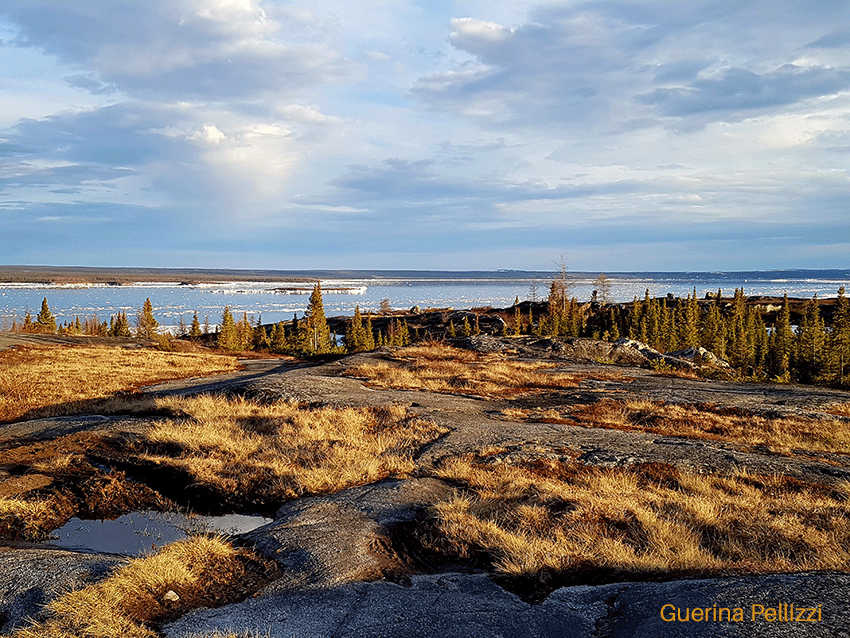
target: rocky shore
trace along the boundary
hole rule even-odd
[[[850,392],[796,385],[752,385],[660,374],[645,365],[657,356],[635,342],[612,344],[584,339],[516,338],[481,336],[456,341],[458,346],[481,352],[504,352],[516,360],[554,362],[553,372],[579,373],[583,379],[573,387],[511,399],[378,388],[343,373],[354,365],[386,361],[397,351],[388,349],[310,364],[278,360],[246,360],[242,371],[221,377],[171,382],[144,389],[151,397],[214,392],[269,402],[283,398],[313,405],[350,406],[406,405],[414,415],[446,427],[448,432],[420,450],[410,479],[390,479],[329,494],[282,502],[267,525],[233,539],[277,564],[281,575],[247,599],[214,608],[199,608],[158,628],[159,634],[171,638],[224,634],[272,636],[462,636],[466,638],[506,636],[644,637],[705,636],[824,637],[850,636],[850,575],[845,573],[739,574],[695,579],[657,578],[649,582],[588,582],[553,588],[543,596],[531,597],[474,561],[456,562],[434,554],[415,541],[428,506],[454,493],[456,485],[434,476],[434,470],[446,458],[498,446],[497,462],[507,464],[569,456],[590,467],[626,467],[655,462],[696,472],[721,474],[743,469],[757,474],[780,475],[830,487],[850,481],[850,457],[842,453],[775,453],[769,449],[717,441],[504,417],[506,408],[563,410],[626,397],[675,404],[702,404],[767,417],[843,418],[830,412],[835,405],[850,402]],[[119,556],[60,550],[46,544],[7,543],[0,553],[0,633],[8,633],[44,615],[44,605],[64,591],[100,580],[125,559]],[[158,417],[86,416],[0,425],[0,490],[25,494],[28,488],[21,477],[34,473],[11,453],[25,442],[59,454],[70,436],[94,435],[130,441]],[[686,370],[692,364],[684,354],[664,360]],[[92,463],[105,463],[104,453],[92,447],[88,452]],[[800,619],[788,618],[790,606],[807,610]],[[153,489],[165,489],[162,477]]]

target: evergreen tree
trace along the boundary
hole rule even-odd
[[[136,334],[137,338],[154,339],[157,334],[157,329],[159,325],[153,314],[152,305],[148,297],[137,315],[136,326]]]
[[[447,334],[448,338],[456,338],[457,334],[456,329],[451,319],[447,330]]]
[[[462,336],[467,337],[471,336],[471,327],[467,316],[464,316],[463,326],[461,332]]]
[[[410,344],[410,338],[409,327],[407,321],[400,322],[396,319],[396,329],[395,329],[397,345],[402,346],[406,346]]]
[[[755,308],[749,308],[747,312],[747,330],[750,335],[749,339],[752,344],[753,355],[751,364],[753,374],[760,377],[764,375],[767,363],[769,346],[767,330],[760,311]]]
[[[365,351],[366,336],[361,313],[358,304],[355,309],[354,317],[347,323],[344,339],[344,344],[348,352],[352,353]]]
[[[839,383],[842,383],[845,375],[845,370],[850,362],[850,304],[845,294],[845,289],[843,285],[838,291],[838,296],[836,302],[836,309],[833,319],[832,329],[830,333],[829,344],[830,354],[828,363],[830,371]]]
[[[120,311],[113,322],[111,317],[110,336],[121,338],[129,338],[131,334],[129,322],[124,311]]]
[[[239,350],[249,350],[253,348],[254,334],[253,327],[247,315],[247,311],[243,311],[243,316],[236,324],[236,332],[239,345]]]
[[[820,374],[823,366],[824,356],[824,347],[826,339],[823,320],[820,315],[817,295],[806,303],[805,310],[797,334],[796,355],[794,359],[796,369],[801,380],[805,382],[814,382]]]
[[[769,350],[769,363],[770,373],[775,377],[781,380],[790,380],[790,363],[794,347],[794,335],[791,328],[790,311],[787,294],[785,293],[782,307],[776,320],[770,337]]]
[[[375,338],[372,325],[371,314],[367,314],[364,323],[364,342],[363,346],[366,351],[370,351],[375,349]]]
[[[621,335],[619,327],[619,309],[615,308],[611,308],[609,311],[609,326],[608,331],[610,340],[615,341],[620,339]]]
[[[284,323],[281,321],[274,326],[270,341],[271,341],[270,347],[273,352],[278,353],[286,353],[288,346]]]
[[[189,336],[194,338],[202,336],[201,326],[196,311],[194,313],[189,332]]]
[[[683,306],[680,302],[679,309],[679,341],[677,348],[699,347],[699,321],[700,319],[699,306],[696,296],[696,291],[694,288],[694,295],[688,294],[686,301]]]
[[[313,354],[322,354],[330,352],[332,347],[331,342],[330,332],[324,312],[322,295],[320,282],[317,282],[310,297],[309,305],[305,313],[305,321],[304,321],[308,338],[308,353]]]
[[[241,345],[238,331],[229,306],[225,306],[223,313],[221,325],[218,333],[217,344],[219,348],[229,351],[235,351],[240,350]]]
[[[655,298],[646,300],[647,308],[646,317],[647,335],[648,339],[647,343],[655,349],[659,351],[663,349],[662,338],[661,313],[658,302]]]
[[[522,317],[518,303],[518,298],[515,304],[515,310],[513,323],[511,335],[518,336],[522,334]]]
[[[640,323],[643,313],[642,301],[640,303],[636,295],[634,297],[627,318],[627,326],[628,337],[631,339],[638,339],[640,334]]]
[[[51,333],[55,333],[57,329],[56,321],[54,316],[51,312],[48,305],[46,297],[43,300],[40,311],[36,318],[36,324],[40,332]]]
[[[30,332],[34,330],[34,324],[31,315],[28,311],[25,316],[23,327],[23,332]]]
[[[253,348],[257,350],[268,350],[271,346],[271,341],[267,331],[263,325],[261,316],[258,316],[257,323],[253,330]]]

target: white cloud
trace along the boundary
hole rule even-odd
[[[189,136],[190,139],[212,145],[217,145],[228,137],[214,125],[210,124],[204,124],[202,130],[196,132]]]

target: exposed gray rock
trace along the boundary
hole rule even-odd
[[[477,335],[469,337],[463,337],[450,340],[451,345],[461,348],[483,353],[492,352],[499,352],[507,349],[509,346],[500,339],[487,335]]]
[[[150,427],[149,423],[146,419],[126,417],[109,417],[98,415],[78,415],[80,416],[57,417],[25,421],[8,424],[0,424],[0,448],[12,444],[16,445],[27,440],[44,440],[53,439],[83,431],[113,434],[137,434],[146,430]]]
[[[726,361],[718,357],[710,351],[700,346],[701,347],[689,347],[683,350],[667,353],[667,356],[673,357],[677,359],[684,359],[696,365],[705,364],[726,369],[731,370],[732,366]]]
[[[411,569],[408,557],[399,555],[405,551],[393,542],[393,528],[404,523],[412,523],[426,506],[452,495],[453,489],[440,479],[387,480],[372,485],[348,489],[333,495],[298,499],[286,504],[275,514],[275,521],[245,535],[259,553],[277,562],[284,571],[283,577],[268,587],[275,591],[325,587],[360,580],[376,579],[387,574],[401,575]]]
[[[86,586],[105,578],[122,561],[116,557],[78,553],[51,549],[26,549],[6,550],[0,549],[0,633],[6,633],[29,624],[31,620],[43,620],[45,613],[44,606],[68,591]]]
[[[497,586],[484,575],[443,574],[414,577],[409,588],[386,582],[356,583],[313,591],[292,593],[262,591],[258,597],[214,610],[198,610],[163,628],[167,638],[199,637],[217,631],[254,632],[272,638],[333,636],[337,638],[406,637],[521,638],[658,638],[713,637],[768,638],[848,638],[850,576],[834,574],[776,575],[653,583],[622,583],[597,587],[583,586],[558,589],[539,605],[528,604]],[[660,615],[678,609],[708,608],[711,616],[715,607],[741,610],[742,621],[665,621]],[[754,605],[778,611],[780,603],[821,610],[819,622],[768,621],[756,606],[756,620],[752,620]]]

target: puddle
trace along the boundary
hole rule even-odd
[[[251,531],[274,520],[263,517],[237,514],[222,516],[188,516],[184,514],[171,512],[140,511],[124,515],[114,520],[84,520],[73,518],[51,534],[50,544],[61,548],[128,555],[136,555],[153,550],[193,534],[208,533],[236,534]]]

